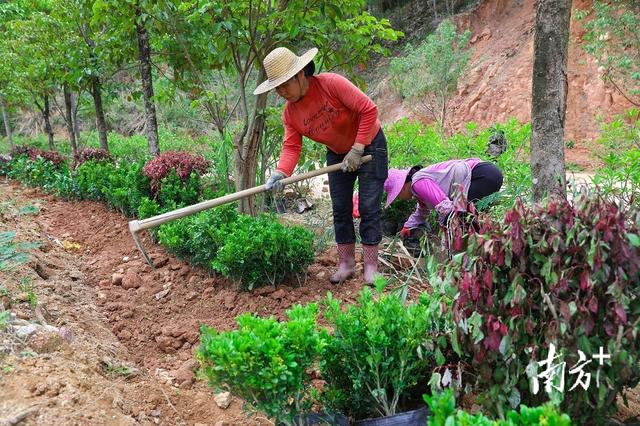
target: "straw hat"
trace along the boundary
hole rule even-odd
[[[318,48],[312,48],[300,56],[295,55],[291,50],[283,47],[279,47],[270,52],[265,58],[263,62],[268,79],[260,84],[254,91],[254,95],[264,93],[275,88],[293,77],[309,63],[311,62],[318,52]]]
[[[388,176],[384,184],[384,190],[387,194],[385,208],[388,207],[395,200],[402,190],[403,187],[406,182],[406,178],[410,170],[408,169],[392,169],[394,168],[388,170]]]

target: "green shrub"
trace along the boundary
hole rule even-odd
[[[12,160],[10,166],[11,169],[8,174],[9,177],[20,181],[28,186],[37,187],[41,187],[48,183],[53,182],[59,167],[49,161],[42,158],[38,158],[32,160],[25,156],[19,155]]]
[[[430,34],[419,46],[415,47],[408,45],[406,55],[391,59],[392,83],[414,109],[438,123],[440,129],[445,130],[447,122],[446,114],[450,102],[455,94],[458,81],[465,71],[471,57],[469,42],[472,33],[468,30],[458,35],[454,21],[445,18],[438,26],[434,34]]]
[[[148,142],[144,134],[137,134],[129,136],[125,136],[114,132],[108,132],[109,151],[112,156],[122,161],[145,161],[151,157],[148,146]],[[92,132],[87,135],[87,142],[89,146],[95,147],[99,147],[98,132]]]
[[[221,332],[203,325],[197,355],[202,365],[204,373],[212,386],[229,390],[234,395],[242,398],[252,411],[259,411],[274,419],[276,424],[295,425],[294,419],[296,415],[310,411],[311,395],[313,389],[309,372],[315,367],[315,363],[326,341],[326,333],[318,330],[316,320],[318,309],[314,303],[303,307],[297,305],[287,312],[288,322],[279,322],[271,318],[265,319],[249,314],[244,314],[237,318],[238,330]]]
[[[486,219],[481,222],[479,234],[469,237],[466,251],[454,257],[447,276],[459,291],[453,307],[454,318],[459,327],[454,343],[458,351],[473,367],[471,383],[480,396],[479,402],[502,418],[510,405],[512,409],[519,404],[538,405],[550,397],[580,424],[594,420],[599,421],[616,410],[616,397],[626,387],[634,387],[640,380],[640,337],[640,295],[637,289],[640,278],[640,212],[627,217],[613,204],[593,196],[578,198],[574,203],[550,201],[546,206],[526,207],[520,202],[500,221]],[[552,343],[560,356],[553,365],[565,362],[567,369],[575,367],[581,350],[592,363],[584,371],[599,375],[599,386],[592,384],[585,391],[582,387],[570,392],[568,386],[577,384],[576,380],[569,382],[563,392],[553,389],[549,396],[543,389],[534,389],[535,379],[545,371],[539,363],[546,360]],[[612,357],[610,363],[602,366],[591,357],[601,349]],[[457,238],[454,249],[459,249],[464,242]]]
[[[161,225],[158,230],[159,241],[171,252],[181,258],[190,260],[194,264],[209,267],[216,258],[217,253],[227,238],[232,238],[227,232],[238,217],[237,212],[234,205],[225,205]]]
[[[212,263],[213,269],[236,282],[244,289],[251,290],[257,287],[281,282],[285,277],[303,272],[314,259],[313,246],[313,234],[302,227],[288,227],[279,223],[275,217],[268,215],[263,215],[256,218],[245,216],[239,217],[237,221],[225,226],[227,237],[222,248],[218,251],[216,259]]]
[[[77,182],[81,199],[94,200],[106,200],[104,190],[108,188],[109,177],[116,167],[114,164],[102,161],[89,160],[84,162],[75,169],[75,178]]]
[[[147,197],[142,197],[139,204],[137,214],[138,219],[142,220],[151,217],[164,213],[164,211],[160,205],[155,201]],[[156,227],[152,229],[157,229]]]
[[[139,207],[141,202],[144,197],[150,197],[149,180],[142,174],[143,162],[132,163],[119,163],[110,170],[106,181],[101,189],[107,203],[111,207],[130,217],[137,213]]]
[[[67,200],[76,199],[80,198],[80,193],[78,185],[71,171],[65,166],[56,170],[42,187],[45,193],[52,193],[61,198]]]
[[[622,210],[630,212],[637,211],[640,207],[640,166],[640,149],[634,149],[626,151],[619,151],[616,153],[611,152],[603,158],[604,162],[604,167],[598,170],[594,176],[593,182],[609,200],[618,204]]]
[[[323,355],[320,365],[322,378],[327,382],[322,392],[327,406],[359,419],[392,415],[402,411],[419,384],[425,386],[432,372],[445,363],[448,341],[445,334],[451,331],[452,325],[443,313],[443,301],[434,296],[423,294],[417,303],[405,303],[396,294],[378,294],[375,298],[371,289],[364,287],[355,305],[347,305],[343,308],[340,302],[328,295],[326,317],[328,325],[333,331]]]
[[[604,124],[598,141],[602,147],[601,157],[604,163],[604,167],[598,170],[594,176],[593,181],[607,198],[621,206],[622,211],[637,211],[640,207],[640,162],[640,110],[633,108],[617,116],[609,123]]]
[[[191,173],[186,179],[179,178],[175,170],[171,170],[166,177],[160,181],[159,189],[155,194],[156,199],[160,205],[170,210],[185,206],[194,204],[198,202],[201,188],[199,175],[195,173]]]
[[[396,199],[389,207],[383,208],[381,216],[381,223],[384,236],[385,235],[394,235],[401,230],[404,224],[409,217],[416,209],[416,199],[406,200],[402,200]],[[386,193],[385,193],[382,200],[382,206],[384,207],[386,200]]]
[[[481,414],[473,415],[461,410],[456,410],[455,403],[455,399],[451,390],[447,390],[442,393],[430,397],[425,395],[425,399],[431,410],[431,415],[427,426],[537,426],[541,425],[556,426],[571,426],[571,419],[565,414],[559,413],[556,407],[549,403],[539,407],[529,408],[523,405],[519,407],[519,412],[513,411],[508,412],[505,420],[491,420]]]
[[[11,178],[18,180],[29,186],[42,188],[44,192],[54,194],[64,199],[71,199],[78,198],[78,187],[67,165],[61,162],[57,165],[50,161],[41,157],[37,157],[34,161],[23,155],[18,155],[9,162],[7,168],[7,175]]]

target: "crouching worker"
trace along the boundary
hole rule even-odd
[[[341,171],[329,173],[329,186],[332,203],[335,236],[338,248],[339,264],[338,270],[329,278],[332,283],[341,283],[355,274],[355,247],[356,237],[352,213],[354,185],[358,181],[360,195],[358,203],[361,220],[359,228],[364,260],[364,282],[372,283],[377,272],[378,262],[378,245],[382,238],[380,218],[383,187],[387,174],[387,159],[386,140],[379,121],[377,107],[364,93],[344,77],[334,73],[322,73],[314,76],[315,67],[313,60],[318,50],[314,48],[299,57],[286,48],[280,47],[267,54],[263,62],[268,79],[255,89],[254,94],[259,94],[274,89],[286,102],[282,116],[284,128],[284,141],[277,167],[266,183],[267,188],[275,191],[282,190],[282,179],[292,174],[301,154],[303,135],[327,147],[327,165],[342,164]],[[369,154],[373,155],[373,160],[363,164],[362,157]]]
[[[439,222],[441,226],[446,226],[449,216],[456,212],[467,212],[469,207],[468,202],[475,202],[500,190],[503,180],[502,172],[492,162],[485,162],[477,158],[467,158],[469,159],[451,160],[434,164],[425,168],[421,166],[415,166],[409,169],[389,169],[388,177],[383,186],[387,194],[386,208],[396,199],[407,200],[414,198],[418,201],[416,211],[408,218],[400,232],[401,238],[416,238],[426,223],[426,217],[432,209],[437,212]]]

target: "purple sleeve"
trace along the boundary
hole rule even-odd
[[[416,210],[405,223],[404,227],[411,229],[416,227],[424,223],[427,212],[431,209],[435,209],[438,215],[438,219],[442,223],[445,221],[451,211],[455,209],[453,203],[437,184],[431,179],[425,178],[419,180],[412,185],[412,190],[418,201],[418,206]]]
[[[422,203],[418,202],[415,212],[411,215],[405,223],[404,226],[406,228],[412,229],[417,227],[425,223],[425,218],[429,210],[429,208]]]
[[[412,185],[412,190],[417,199],[421,202],[432,208],[438,205],[444,200],[448,198],[446,194],[442,190],[434,181],[428,178],[424,178],[419,180]]]
[[[412,185],[412,191],[418,201],[416,210],[408,219],[405,223],[404,227],[411,229],[419,226],[425,223],[425,218],[429,210],[440,204],[444,200],[448,200],[447,196],[435,182],[430,179],[425,178],[419,180]]]

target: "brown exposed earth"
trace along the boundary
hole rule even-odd
[[[466,123],[473,121],[485,128],[513,117],[522,122],[530,122],[534,27],[535,23],[535,0],[486,0],[473,10],[457,16],[456,21],[459,29],[471,31],[472,60],[469,69],[458,84],[457,94],[453,97],[448,118],[449,130],[462,131]],[[574,142],[573,147],[565,149],[566,161],[587,170],[591,170],[599,163],[592,153],[592,144],[600,134],[600,120],[609,120],[613,115],[621,113],[632,105],[612,87],[608,87],[601,78],[603,70],[583,48],[585,31],[582,22],[572,18],[570,36],[568,72],[569,83],[566,118],[565,140]],[[378,105],[383,123],[391,123],[404,117],[428,118],[418,116],[391,88],[388,80],[384,80],[374,89],[373,96]],[[592,0],[575,0],[573,4],[574,15],[576,10],[591,10]]]
[[[338,298],[352,302],[362,284],[359,276],[341,286],[333,286],[327,281],[328,274],[335,265],[335,253],[325,253],[310,266],[305,285],[266,287],[250,293],[236,291],[233,283],[177,260],[145,237],[144,244],[158,266],[154,271],[140,258],[127,227],[127,219],[96,202],[68,202],[56,200],[33,189],[25,189],[14,183],[0,183],[1,232],[15,230],[17,241],[41,243],[40,247],[32,251],[32,262],[2,275],[9,294],[1,298],[5,306],[18,314],[18,319],[39,321],[62,330],[58,335],[39,332],[25,343],[14,338],[2,345],[13,348],[12,354],[2,357],[0,421],[27,411],[24,425],[84,424],[259,425],[272,424],[265,418],[246,416],[236,398],[225,411],[216,406],[213,390],[203,381],[195,381],[194,371],[199,363],[193,358],[201,324],[206,324],[224,330],[234,328],[236,316],[247,311],[282,319],[290,305],[321,300],[329,290]],[[20,286],[26,280],[32,284],[37,300],[37,308],[33,308]],[[20,207],[36,205],[40,213],[34,215],[18,214]]]

